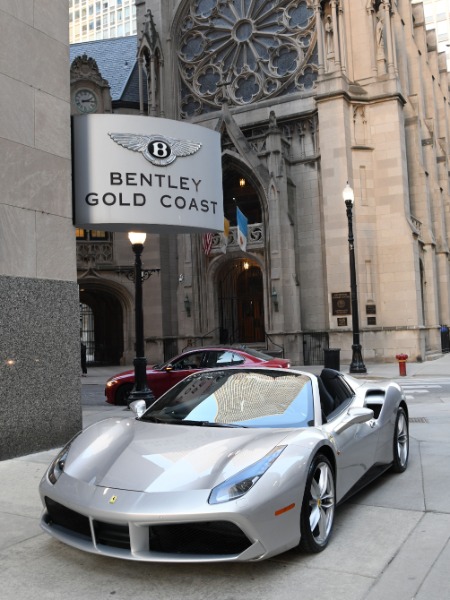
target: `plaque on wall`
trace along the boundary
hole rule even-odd
[[[377,314],[376,313],[376,305],[374,304],[370,304],[366,305],[366,314],[371,315]]]
[[[347,318],[345,317],[338,317],[337,320],[337,325],[340,326],[347,326]]]
[[[332,293],[332,312],[333,316],[347,315],[351,315],[351,299],[350,292],[343,292],[339,293]]]
[[[376,325],[376,317],[368,317],[367,320],[367,324],[370,325]]]

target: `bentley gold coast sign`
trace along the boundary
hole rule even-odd
[[[181,233],[224,230],[220,134],[205,127],[167,119],[116,114],[112,115],[86,115],[73,117],[73,144],[74,222],[77,227],[110,231],[128,231],[133,230],[158,233]]]

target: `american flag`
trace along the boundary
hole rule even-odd
[[[213,237],[213,233],[209,232],[204,234],[203,233],[202,242],[203,250],[206,256],[210,254],[212,246]]]

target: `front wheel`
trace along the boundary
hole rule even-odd
[[[335,487],[334,472],[329,460],[319,453],[312,462],[309,469],[301,511],[300,523],[301,537],[299,548],[307,552],[318,553],[325,549],[330,538],[334,521],[335,499]]]
[[[401,406],[397,413],[394,432],[393,447],[393,461],[392,470],[397,473],[401,473],[405,471],[407,467],[409,455],[409,428],[408,419],[405,411]]]
[[[119,406],[124,406],[128,405],[128,398],[133,388],[133,384],[127,383],[120,386],[117,390],[115,396],[115,404]]]

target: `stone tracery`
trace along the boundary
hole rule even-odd
[[[182,115],[189,116],[218,109],[224,101],[237,105],[243,105],[285,94],[314,89],[318,70],[315,52],[316,40],[314,11],[307,0],[210,0],[192,0],[181,26],[181,35],[178,47],[182,85]]]

